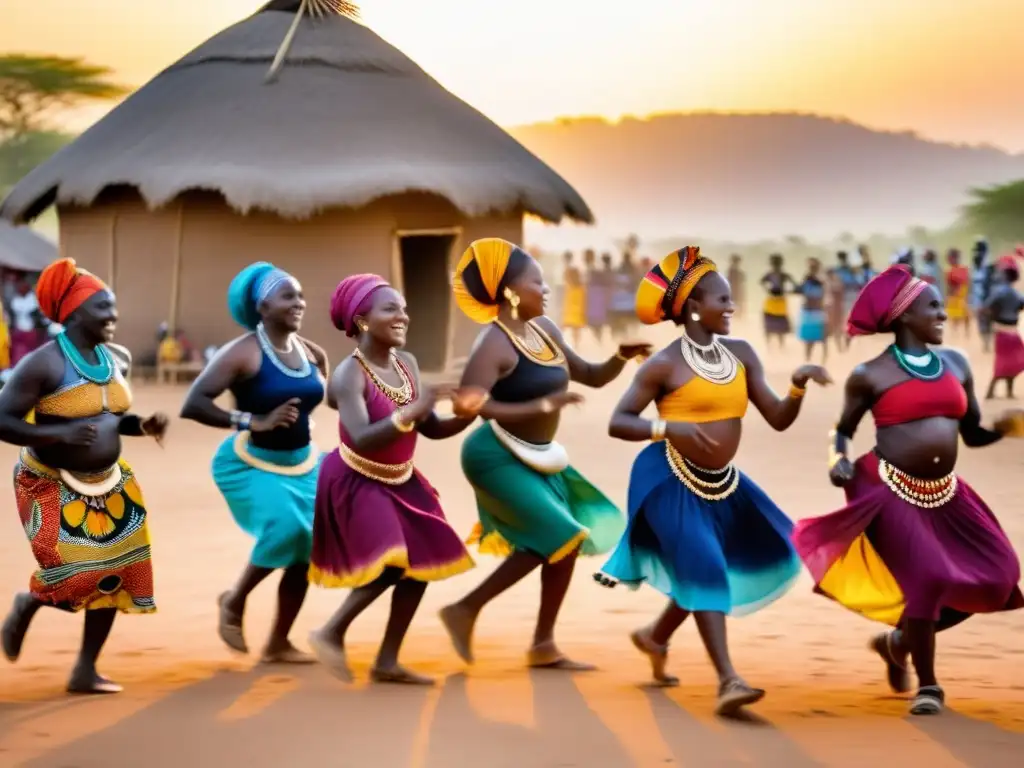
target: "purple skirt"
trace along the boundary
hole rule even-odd
[[[318,480],[315,505],[310,581],[324,587],[356,588],[374,582],[388,567],[401,568],[405,578],[421,581],[441,580],[472,569],[474,563],[460,537],[446,520],[436,492],[419,472],[415,471],[406,482],[394,485],[372,479],[350,467],[336,449],[323,459]]]
[[[815,580],[819,592],[858,613],[895,626],[903,618],[938,620],[944,608],[968,615],[1024,608],[1024,598],[1019,588],[1020,564],[1011,544],[990,509],[968,485],[957,477],[957,487],[951,499],[934,508],[923,508],[900,498],[879,476],[879,459],[872,451],[856,461],[854,480],[845,487],[848,504],[836,512],[798,522],[793,535],[794,546]]]

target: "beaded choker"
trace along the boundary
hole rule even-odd
[[[929,509],[944,505],[954,497],[958,484],[956,475],[952,473],[936,480],[924,480],[916,478],[897,468],[880,458],[878,466],[879,475],[888,487],[902,500],[919,507]]]
[[[56,336],[56,341],[61,351],[77,373],[83,378],[98,385],[107,385],[112,379],[117,368],[112,357],[105,345],[100,344],[95,347],[98,363],[94,364],[88,362],[63,330]]]
[[[683,485],[695,495],[706,501],[716,501],[723,500],[731,496],[738,486],[739,478],[739,473],[732,464],[718,470],[711,470],[699,467],[681,455],[675,447],[666,441],[666,455],[672,472]],[[709,480],[700,477],[697,473],[717,479]]]

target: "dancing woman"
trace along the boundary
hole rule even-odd
[[[784,271],[784,260],[780,254],[773,254],[770,258],[770,271],[761,279],[761,285],[767,292],[763,308],[764,329],[766,342],[770,343],[772,337],[776,337],[782,347],[786,335],[791,332],[791,324],[789,319],[786,292],[795,288],[795,283],[790,275]]]
[[[117,612],[148,613],[156,611],[146,505],[133,470],[121,456],[121,436],[149,436],[162,441],[168,422],[164,413],[142,418],[130,412],[131,392],[109,347],[118,319],[114,294],[100,279],[77,267],[72,259],[62,259],[45,268],[37,283],[39,306],[48,319],[65,327],[56,339],[23,358],[0,393],[0,440],[24,447],[15,469],[14,488],[19,515],[39,567],[30,580],[29,592],[18,594],[2,629],[2,648],[9,661],[17,661],[31,619],[42,605],[73,612],[85,611],[85,628],[79,655],[66,690],[72,693],[98,694],[119,692],[122,687],[98,674],[95,663],[109,635]]]
[[[942,709],[945,698],[934,671],[935,633],[959,623],[974,613],[1002,611],[1024,606],[1017,584],[1021,574],[1018,559],[994,515],[973,490],[954,473],[960,437],[968,447],[982,447],[1018,431],[1023,420],[1020,412],[997,423],[994,431],[982,427],[970,369],[963,354],[930,346],[941,344],[946,316],[938,292],[900,266],[892,266],[867,285],[852,308],[848,325],[850,335],[893,333],[895,342],[879,356],[855,368],[846,384],[843,413],[831,437],[830,480],[845,490],[848,506],[825,516],[799,522],[794,533],[795,545],[823,594],[858,613],[896,628],[873,639],[872,646],[886,664],[890,686],[899,693],[910,689],[905,660],[911,656],[920,686],[911,706],[911,714],[935,714]],[[862,418],[870,409],[876,425],[875,447],[853,463],[848,457],[849,444]]]
[[[815,344],[822,344],[822,362],[827,361],[828,351],[828,330],[825,303],[826,286],[821,277],[821,262],[814,257],[808,260],[808,272],[804,279],[796,288],[796,292],[804,298],[799,320],[798,336],[805,344],[805,360],[810,362]]]
[[[418,433],[430,439],[445,439],[462,431],[474,417],[440,419],[433,410],[438,391],[421,384],[416,358],[398,349],[404,345],[409,322],[404,297],[379,276],[364,274],[348,277],[337,286],[331,302],[331,318],[336,327],[358,342],[357,350],[337,367],[329,386],[339,412],[340,446],[324,459],[317,488],[310,581],[321,586],[353,589],[344,603],[324,627],[310,636],[310,643],[320,660],[342,680],[352,681],[344,649],[345,634],[353,620],[388,589],[394,587],[389,621],[371,676],[377,682],[432,684],[432,679],[409,672],[398,664],[399,650],[428,584],[466,571],[474,565],[459,536],[447,523],[436,492],[412,464]]]
[[[716,713],[728,715],[762,698],[765,691],[747,685],[734,668],[728,652],[725,616],[750,614],[783,596],[800,572],[800,562],[789,540],[793,524],[760,488],[733,465],[749,400],[775,430],[785,431],[798,416],[809,379],[823,385],[830,381],[823,367],[806,365],[793,372],[788,396],[779,399],[767,383],[761,363],[752,347],[743,340],[719,338],[729,332],[734,307],[728,283],[692,245],[669,255],[644,278],[636,298],[636,314],[645,325],[670,320],[682,328],[682,336],[645,363],[614,411],[608,433],[622,440],[650,442],[633,463],[628,494],[628,528],[596,580],[608,587],[621,582],[634,589],[646,582],[670,598],[670,603],[654,623],[633,633],[633,644],[650,659],[656,682],[673,686],[679,681],[665,672],[669,639],[691,613],[720,679]],[[652,421],[640,416],[653,401],[659,417]]]
[[[555,441],[562,407],[581,402],[580,396],[566,391],[570,381],[601,388],[620,375],[628,359],[650,353],[648,344],[622,344],[617,354],[603,363],[587,363],[564,344],[560,330],[543,314],[547,288],[539,264],[519,247],[503,240],[492,238],[473,242],[458,262],[453,289],[458,306],[471,319],[487,326],[477,341],[463,374],[462,385],[490,393],[479,414],[487,420],[464,441],[461,467],[476,493],[480,521],[472,538],[482,553],[507,556],[503,563],[474,590],[440,614],[460,657],[472,663],[472,636],[477,617],[486,604],[540,566],[541,570],[541,606],[528,659],[529,666],[576,670],[593,668],[567,659],[554,642],[554,626],[579,554],[594,555],[609,551],[623,529],[622,512],[570,465],[565,449]],[[462,397],[455,398],[456,414],[467,410]]]
[[[1006,382],[1007,397],[1013,398],[1013,385],[1015,380],[1024,370],[1024,345],[1018,327],[1021,312],[1024,308],[1024,299],[1015,286],[1020,277],[1018,264],[1014,257],[1008,255],[999,260],[998,265],[1002,279],[994,288],[984,307],[986,319],[990,320],[994,334],[994,364],[993,377],[986,395],[987,400],[994,398],[996,382],[1002,381]]]
[[[954,329],[960,331],[965,337],[969,335],[970,319],[968,304],[968,298],[971,286],[971,277],[969,269],[961,263],[961,256],[960,251],[954,248],[949,250],[947,257],[949,268],[945,275],[946,289],[946,310],[948,318],[952,322]]]
[[[282,570],[275,623],[261,657],[267,663],[309,663],[314,658],[297,650],[287,637],[305,598],[312,537],[313,510],[320,454],[311,441],[309,414],[323,401],[327,361],[323,350],[298,336],[306,304],[300,284],[294,277],[268,263],[258,262],[242,270],[229,285],[228,304],[233,319],[249,331],[223,347],[189,389],[180,416],[211,427],[236,432],[223,440],[212,461],[213,477],[239,527],[257,540],[249,561],[233,589],[219,595],[219,636],[228,647],[243,654],[249,651],[243,632],[243,619],[248,595],[274,571]],[[215,401],[227,390],[234,396],[235,410],[225,411]]]

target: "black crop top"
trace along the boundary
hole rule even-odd
[[[495,401],[510,403],[527,402],[566,390],[570,381],[570,376],[566,364],[543,364],[534,360],[513,343],[517,356],[517,363],[507,376],[500,379],[492,386],[491,396]]]

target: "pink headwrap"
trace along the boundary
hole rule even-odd
[[[904,313],[918,296],[926,289],[927,283],[913,276],[906,265],[898,264],[891,266],[868,282],[858,295],[851,309],[847,322],[847,332],[850,336],[867,335],[888,331],[894,321]]]
[[[358,329],[355,324],[355,318],[369,311],[371,304],[371,296],[378,288],[389,287],[389,283],[377,274],[357,274],[346,278],[340,282],[333,293],[330,305],[330,316],[335,327],[345,332],[348,337],[358,336]]]

